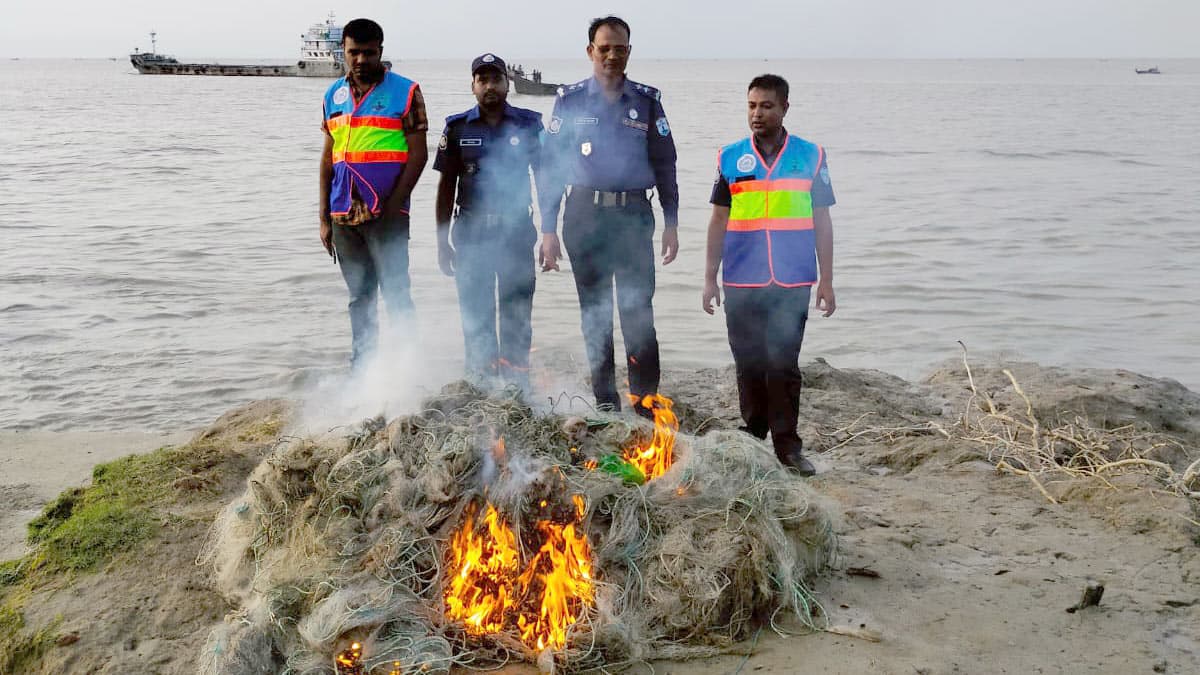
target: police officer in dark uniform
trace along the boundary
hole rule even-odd
[[[557,218],[564,188],[567,194],[563,223],[563,237],[571,262],[582,313],[582,323],[596,404],[619,410],[621,405],[615,384],[612,323],[614,282],[628,364],[630,393],[639,398],[657,392],[660,374],[659,349],[654,326],[652,300],[655,284],[653,237],[655,226],[648,191],[656,186],[666,223],[662,239],[663,263],[670,263],[677,253],[678,195],[675,146],[657,89],[626,79],[625,68],[631,51],[629,25],[619,17],[607,16],[591,21],[587,53],[593,65],[593,77],[559,90],[544,149],[545,180],[539,184],[543,239],[540,254],[543,270],[556,269],[561,247],[557,235]],[[634,406],[641,414],[649,413],[640,406]]]
[[[448,117],[433,167],[441,172],[436,201],[439,268],[456,279],[462,317],[467,375],[484,383],[497,376],[527,391],[531,334],[531,313],[535,282],[534,247],[537,237],[531,214],[530,172],[540,170],[542,114],[507,104],[508,82],[505,61],[490,53],[474,59],[472,66],[472,90],[479,104],[470,110]]]

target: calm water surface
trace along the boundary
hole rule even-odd
[[[699,311],[705,225],[717,147],[745,134],[743,87],[751,76],[770,70],[788,77],[793,89],[788,130],[826,145],[839,204],[834,209],[838,311],[834,318],[811,320],[802,358],[824,357],[836,366],[878,368],[914,379],[967,343],[974,352],[1073,366],[1119,367],[1176,379],[1200,390],[1200,271],[1200,60],[1159,62],[1163,76],[1136,76],[1125,61],[634,61],[630,76],[660,87],[679,146],[682,251],[675,264],[660,270],[656,309],[665,369],[729,364],[723,321]],[[139,76],[124,61],[0,61],[0,237],[0,429],[174,429],[201,424],[238,402],[271,395],[295,395],[306,373],[330,371],[345,361],[349,342],[343,281],[317,242],[316,207],[320,103],[326,80]],[[413,197],[412,274],[428,362],[449,380],[461,366],[461,338],[453,284],[436,270],[433,213],[436,173],[428,169]],[[539,275],[534,317],[536,348],[583,357],[576,300],[569,273]],[[442,117],[471,106],[466,63],[403,60],[398,69],[422,83],[431,117],[430,147],[436,147]],[[586,61],[537,63],[550,80],[573,81],[588,76]],[[553,99],[513,96],[512,103],[549,113]]]

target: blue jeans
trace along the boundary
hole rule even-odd
[[[376,350],[378,339],[377,300],[381,290],[393,329],[403,331],[414,324],[414,306],[411,295],[409,271],[409,215],[378,219],[355,226],[333,225],[333,238],[341,272],[349,293],[349,310],[352,334],[351,367],[360,366]]]

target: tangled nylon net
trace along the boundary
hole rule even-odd
[[[806,584],[829,563],[836,545],[830,524],[803,482],[782,470],[769,449],[739,432],[715,432],[698,439],[679,434],[669,470],[642,485],[625,473],[599,469],[605,460],[654,443],[655,430],[642,420],[599,415],[586,419],[538,414],[514,397],[490,396],[459,382],[426,402],[424,411],[387,422],[379,418],[318,438],[292,438],[282,441],[251,475],[246,492],[226,508],[215,523],[199,562],[212,567],[215,584],[236,609],[212,631],[199,659],[203,675],[265,673],[335,673],[334,659],[355,643],[362,673],[446,672],[454,665],[489,666],[520,658],[568,672],[604,665],[609,668],[656,658],[692,658],[719,654],[785,612],[811,627],[819,612]],[[464,567],[454,540],[490,528],[527,572],[504,593],[563,600],[562,634],[540,644],[530,640],[541,615],[521,615],[521,605],[475,621],[446,601]],[[546,546],[575,557],[559,564],[584,570],[586,593],[548,577]]]

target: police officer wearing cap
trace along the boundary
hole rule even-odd
[[[652,302],[655,284],[653,237],[655,225],[648,192],[656,186],[666,223],[662,238],[663,264],[669,264],[677,254],[678,194],[676,179],[676,149],[657,89],[630,80],[624,75],[631,49],[629,24],[616,16],[606,16],[591,21],[587,53],[593,65],[593,78],[559,89],[544,148],[545,181],[539,184],[543,239],[539,254],[543,270],[556,269],[561,247],[557,235],[557,218],[564,191],[563,239],[571,262],[582,313],[582,324],[596,404],[618,410],[621,406],[615,383],[613,348],[613,298],[614,282],[628,365],[630,394],[639,398],[657,392],[660,377],[659,350],[654,324]],[[635,405],[642,414],[649,412]]]
[[[444,274],[455,277],[459,297],[468,377],[488,385],[498,377],[527,391],[531,334],[531,315],[535,281],[534,247],[538,235],[532,220],[530,171],[540,171],[542,120],[540,113],[507,104],[509,85],[506,65],[500,57],[487,53],[473,60],[471,88],[479,105],[447,118],[433,167],[441,172],[436,201],[439,265]]]

